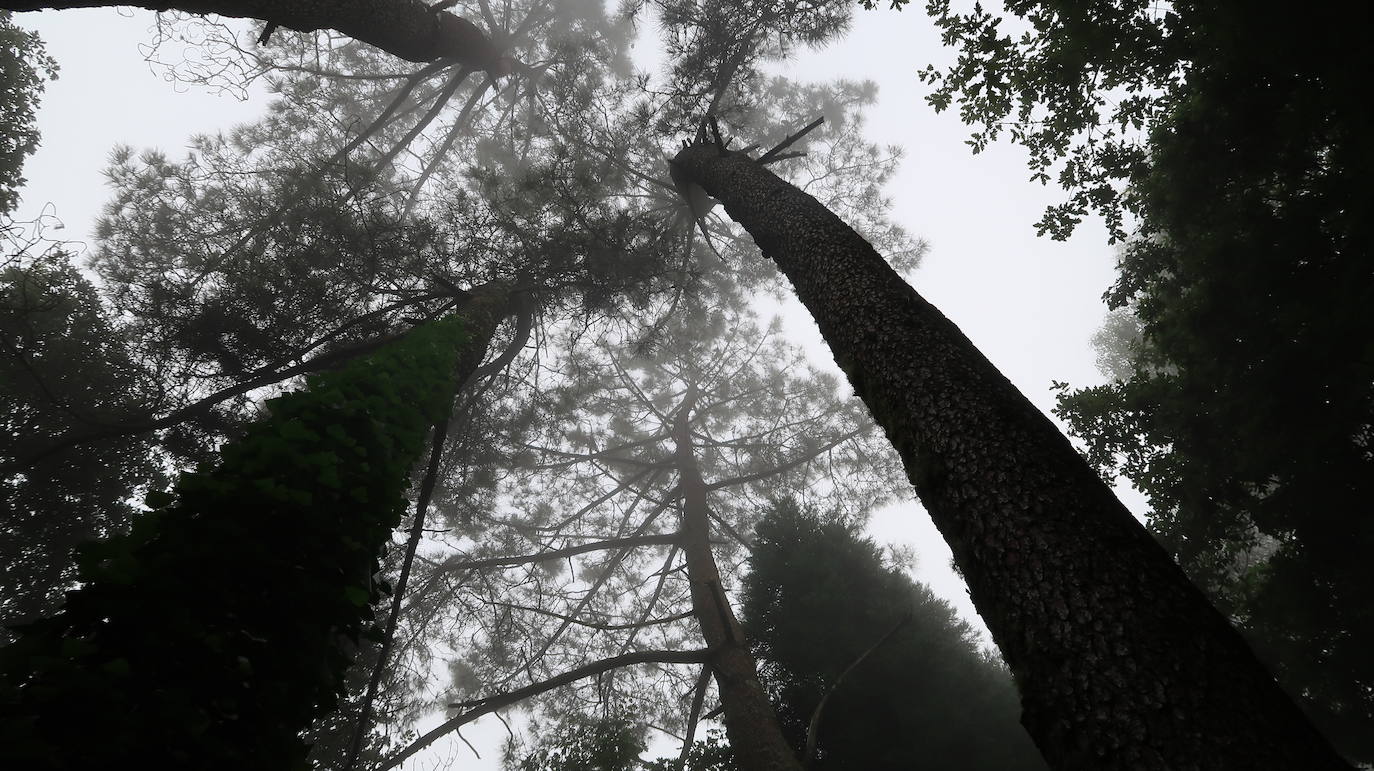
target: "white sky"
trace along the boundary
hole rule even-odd
[[[1086,221],[1066,244],[1035,236],[1033,225],[1047,204],[1059,202],[1058,190],[1029,182],[1024,151],[1003,141],[974,156],[963,142],[969,132],[954,112],[937,115],[921,100],[927,89],[914,77],[918,67],[951,59],[920,9],[910,6],[905,12],[856,10],[854,27],[843,41],[820,51],[804,51],[785,67],[790,76],[801,80],[870,79],[879,83],[879,103],[868,112],[868,135],[878,143],[903,145],[907,155],[890,189],[896,220],[932,246],[914,280],[917,289],[954,321],[1021,391],[1046,414],[1053,405],[1052,378],[1081,386],[1101,383],[1088,340],[1107,310],[1099,297],[1113,280],[1113,253],[1100,222]],[[29,183],[15,217],[21,220],[54,213],[66,226],[51,237],[90,242],[93,223],[108,195],[102,174],[110,149],[118,143],[163,149],[174,158],[182,155],[192,134],[210,132],[259,117],[266,100],[260,93],[245,102],[164,81],[151,72],[138,47],[151,39],[152,12],[98,10],[18,14],[19,24],[38,30],[61,67],[60,79],[48,87],[39,118],[43,145],[24,167]],[[949,568],[950,553],[922,509],[914,502],[886,509],[875,518],[871,532],[882,541],[913,546],[919,559],[915,575],[982,629],[961,582]],[[499,723],[465,730],[484,758],[477,762],[459,744],[421,756],[406,767],[428,769],[451,757],[467,769],[498,768]],[[817,360],[834,364],[808,315],[795,304],[785,316],[787,332]],[[1126,495],[1128,505],[1137,512],[1143,508],[1138,496]],[[652,29],[640,46],[656,46]]]

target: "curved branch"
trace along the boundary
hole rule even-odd
[[[533,329],[534,314],[524,295],[518,295],[515,299],[515,330],[511,341],[499,356],[491,362],[478,368],[473,376],[474,381],[484,379],[498,374],[511,364],[528,343]]]
[[[912,619],[913,614],[909,611],[900,621],[869,648],[863,652],[843,670],[823,695],[812,714],[808,725],[805,750],[803,758],[803,766],[809,768],[814,757],[818,730],[824,707],[830,697],[840,685],[846,676],[861,664],[865,659],[884,645],[904,626]]]
[[[377,771],[388,771],[450,732],[484,715],[514,704],[525,699],[574,682],[581,679],[622,667],[650,663],[680,664],[705,663],[713,653],[713,649],[701,649],[692,651],[655,650],[639,651],[596,661],[546,680],[515,690],[474,701],[453,703],[449,706],[466,710],[422,736],[382,764]]]

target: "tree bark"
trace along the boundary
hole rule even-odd
[[[1349,769],[1287,697],[1237,634],[1053,426],[951,323],[898,275],[867,242],[818,201],[744,156],[706,142],[684,148],[671,163],[718,200],[792,283],[851,383],[894,445],[922,502],[951,548],[975,603],[1014,675],[1022,697],[1023,723],[1051,765],[1058,769]]]
[[[0,9],[16,11],[55,10],[95,7],[139,7],[157,11],[180,10],[196,14],[216,14],[228,17],[256,19],[300,32],[332,29],[409,61],[428,62],[444,58],[481,70],[491,70],[503,52],[472,23],[445,11],[433,12],[421,0],[128,0],[0,0]]]
[[[708,491],[694,456],[690,422],[698,392],[693,384],[679,409],[674,424],[675,456],[683,505],[681,543],[686,560],[693,608],[707,646],[714,652],[708,663],[715,677],[724,713],[727,734],[741,771],[801,771],[802,766],[783,735],[772,706],[759,680],[754,660],[747,647],[742,629],[725,596],[709,541]]]

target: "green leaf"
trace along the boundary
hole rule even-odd
[[[364,588],[357,586],[347,586],[344,591],[345,597],[354,605],[358,607],[366,606],[371,601],[371,592]]]

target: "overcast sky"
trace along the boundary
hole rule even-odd
[[[1089,341],[1106,311],[1100,296],[1113,280],[1113,250],[1099,221],[1086,221],[1066,244],[1035,236],[1033,225],[1047,204],[1060,202],[1059,190],[1029,182],[1024,151],[1003,141],[974,156],[964,142],[969,132],[954,112],[936,115],[921,99],[927,91],[914,74],[923,64],[949,61],[934,29],[919,9],[856,11],[854,27],[842,42],[819,51],[801,51],[786,72],[800,80],[871,79],[879,84],[878,104],[868,113],[868,135],[878,143],[902,145],[906,156],[890,190],[896,220],[932,246],[914,281],[917,289],[954,321],[1028,398],[1046,413],[1053,405],[1050,380],[1063,380],[1078,386],[1100,383]],[[19,24],[38,30],[61,67],[60,80],[49,85],[39,118],[43,146],[24,169],[29,180],[16,219],[55,215],[66,227],[50,236],[89,243],[94,219],[109,194],[101,171],[114,144],[159,148],[175,158],[183,155],[190,135],[216,131],[259,116],[267,98],[259,93],[245,102],[168,82],[151,72],[139,49],[150,40],[154,14],[147,11],[82,10],[17,15]],[[884,541],[914,547],[919,560],[915,574],[981,628],[961,582],[949,568],[950,552],[915,502],[887,509],[874,519],[872,533]],[[834,364],[807,314],[797,306],[785,314],[787,332],[818,361]],[[486,746],[481,764],[457,755],[463,768],[496,768],[493,745]],[[657,45],[653,29],[639,46]],[[408,766],[428,769],[437,757]],[[1141,502],[1131,495],[1126,503],[1139,512]]]

